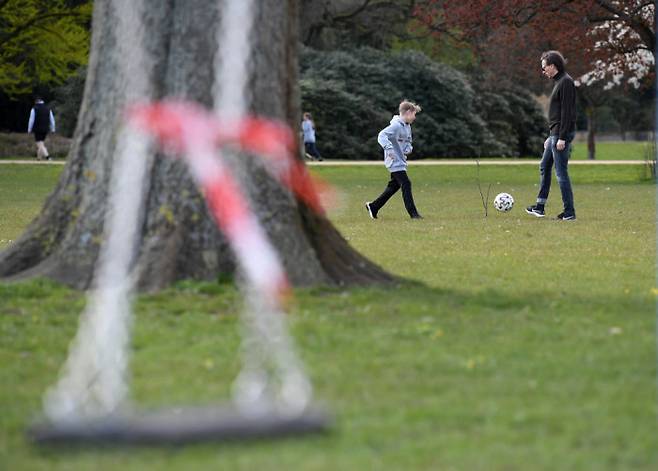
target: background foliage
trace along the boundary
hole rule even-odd
[[[416,125],[417,156],[483,156],[498,151],[499,155],[536,155],[537,132],[544,134],[530,94],[550,94],[551,83],[540,76],[537,66],[537,55],[546,48],[557,47],[568,53],[570,70],[583,72],[594,56],[571,37],[585,38],[597,23],[581,24],[570,20],[576,35],[538,23],[563,21],[552,14],[551,6],[525,1],[472,2],[421,0],[300,0],[300,41],[320,55],[342,50],[350,57],[363,46],[375,48],[383,54],[369,70],[385,75],[361,83],[349,68],[340,68],[330,78],[323,75],[332,68],[305,69],[301,85],[307,107],[320,109],[319,121],[320,147],[327,157],[380,158],[374,137],[395,111],[395,103],[387,100],[392,88],[401,96],[409,96],[425,105],[425,112]],[[59,131],[68,137],[73,133],[83,90],[91,23],[92,0],[0,0],[0,123],[0,129],[24,133],[34,94],[41,94],[54,109]],[[652,72],[639,90],[617,87],[601,91],[592,86],[580,96],[578,130],[588,129],[593,141],[595,132],[614,133],[617,139],[644,138],[653,127],[654,76]],[[434,115],[445,110],[431,107],[437,103],[429,92],[447,87],[453,92],[457,81],[467,82],[473,90],[460,90],[459,108],[448,108],[456,114],[452,123]],[[412,72],[403,67],[400,76],[394,57],[421,50],[440,71],[438,78],[426,77],[437,71]],[[628,22],[629,15],[619,14],[615,23],[629,33],[622,38],[634,44],[644,36],[651,38],[655,28],[650,24]],[[590,0],[579,3],[580,10],[561,10],[561,15],[593,21],[604,1]],[[611,3],[611,13],[653,8],[649,3],[643,6],[632,0]],[[455,67],[464,76],[436,87],[435,82],[452,75],[445,66]],[[609,47],[599,50],[595,56],[607,63],[614,53]],[[458,113],[470,109],[474,114],[467,118]],[[425,60],[415,60],[415,64],[423,68]],[[513,17],[523,21],[510,26]],[[533,15],[515,15],[524,10]],[[390,63],[379,60],[390,55]],[[414,90],[406,87],[420,82]],[[574,45],[579,55],[567,47]],[[463,129],[453,124],[465,123]]]
[[[7,0],[0,2],[0,88],[6,95],[13,97],[32,93],[35,88],[60,84],[77,70],[80,65],[86,63],[89,50],[89,23],[91,19],[92,1],[52,0]]]
[[[49,103],[52,98],[54,89],[76,75],[80,66],[87,63],[89,49],[92,0],[0,0],[0,110],[0,129],[16,132],[26,132],[28,117],[35,95],[40,95]],[[62,129],[60,119],[58,107],[65,103],[62,100],[54,110],[58,131]],[[72,103],[66,106],[76,106]]]
[[[51,105],[53,110],[57,113],[57,123],[58,133],[71,138],[76,127],[78,114],[82,101],[87,72],[87,66],[81,66],[75,74],[71,76],[61,85],[54,89],[54,100]]]
[[[472,86],[467,76],[447,65],[434,62],[422,53],[414,51],[402,51],[393,54],[369,48],[361,48],[348,51],[318,51],[308,48],[303,51],[301,62],[301,88],[303,109],[314,114],[319,146],[326,156],[350,159],[380,159],[381,150],[376,141],[378,132],[387,125],[402,99],[409,98],[419,103],[424,109],[414,125],[414,158],[435,157],[515,156],[529,155],[540,145],[546,126],[541,110],[531,95],[520,88],[511,86],[498,90],[483,83]]]

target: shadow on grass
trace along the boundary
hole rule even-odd
[[[607,295],[582,293],[577,295],[562,291],[527,291],[520,294],[511,294],[504,291],[485,288],[476,290],[453,290],[431,287],[417,280],[403,280],[392,285],[363,287],[331,287],[323,286],[297,289],[290,311],[317,309],[339,316],[362,313],[367,306],[377,307],[380,312],[395,312],[413,315],[434,312],[463,311],[489,313],[493,315],[517,312],[543,312],[549,314],[590,315],[598,310],[614,314],[628,314],[631,308],[635,312],[653,313],[653,300],[651,293],[615,294],[611,293]],[[218,307],[234,315],[242,305],[242,296],[230,279],[223,279],[216,282],[182,281],[158,293],[139,295],[136,308],[151,306],[160,310],[163,316],[168,313],[177,315],[187,311],[202,312],[206,310],[216,316]],[[54,312],[66,306],[68,312],[76,317],[84,300],[84,293],[70,289],[56,282],[44,278],[29,281],[10,283],[0,283],[0,309],[5,316],[24,305],[23,315],[30,315],[33,308],[43,312]]]

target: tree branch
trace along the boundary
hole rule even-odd
[[[614,7],[609,1],[605,0],[595,0],[596,5],[597,4],[602,8],[618,16],[627,20],[629,19],[627,14],[624,11]]]
[[[83,15],[76,11],[74,12],[59,12],[36,16],[31,18],[22,24],[16,27],[5,35],[0,37],[0,47],[4,44],[18,36],[26,30],[48,20],[69,17],[79,17]]]
[[[353,11],[351,13],[347,13],[342,15],[337,15],[333,16],[333,20],[337,22],[345,21],[350,19],[358,15],[362,12],[367,8],[371,1],[372,0],[365,0],[362,5],[358,7]]]
[[[35,29],[39,29],[56,37],[63,43],[67,43],[67,41],[65,37],[58,32],[45,26],[38,24],[37,24],[33,26]]]
[[[640,4],[632,13],[633,16],[637,15],[645,8],[649,6],[654,5],[655,7],[655,0],[648,0],[643,3]]]
[[[595,3],[607,11],[617,16],[616,21],[621,21],[637,33],[648,48],[653,52],[655,52],[655,39],[656,41],[655,33],[651,27],[640,20],[638,15],[632,16],[620,9],[615,7],[607,0],[595,0]],[[644,2],[647,3],[654,3],[652,2]]]
[[[617,52],[621,54],[624,54],[636,52],[641,50],[645,50],[651,52],[652,52],[648,47],[643,44],[639,44],[633,47],[630,46],[620,45],[611,44],[612,48]]]
[[[538,11],[535,7],[527,6],[519,9],[513,13],[513,24],[518,28],[528,23],[537,15]],[[522,20],[519,19],[522,13],[525,13],[527,10],[528,12]]]
[[[590,23],[597,23],[612,22],[616,22],[620,19],[612,16],[587,16],[587,21]]]
[[[423,23],[423,26],[428,29],[429,34],[436,33],[444,35],[457,42],[460,43],[464,42],[464,38],[468,35],[464,32],[461,32],[461,34],[456,33],[448,28],[445,22],[438,23],[434,23],[430,24]],[[427,34],[416,34],[412,36],[410,35],[407,36],[412,39],[417,38],[424,38],[428,36]]]

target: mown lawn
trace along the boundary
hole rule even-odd
[[[596,160],[644,160],[655,152],[655,148],[649,142],[633,141],[615,141],[611,142],[596,142]],[[572,158],[578,160],[583,160],[587,159],[587,142],[576,142],[573,149]]]
[[[20,235],[25,228],[36,216],[40,211],[48,195],[52,192],[58,177],[62,170],[62,166],[48,165],[17,165],[1,164],[0,169],[0,251],[5,248]]]
[[[483,189],[492,184],[490,200],[500,191],[510,192],[518,201],[511,213],[483,212],[473,167],[411,167],[409,172],[423,221],[410,221],[397,195],[375,221],[368,219],[362,203],[377,196],[387,180],[383,167],[326,167],[312,170],[337,186],[340,204],[329,212],[332,220],[354,247],[393,273],[409,280],[394,287],[299,289],[289,317],[292,332],[315,385],[317,397],[328,404],[337,416],[334,429],[327,435],[277,441],[201,445],[182,448],[45,450],[33,447],[24,439],[23,428],[39,413],[42,392],[55,381],[85,299],[80,294],[46,281],[0,285],[0,384],[0,469],[16,470],[197,470],[217,469],[320,470],[653,470],[658,465],[656,387],[655,227],[655,185],[639,178],[639,169],[631,166],[572,167],[578,221],[567,223],[532,218],[521,211],[536,196],[537,168],[526,166],[480,168]],[[237,325],[239,295],[227,284],[183,282],[163,292],[138,298],[134,330],[133,385],[134,401],[144,405],[204,403],[225,399],[239,367]],[[17,201],[26,200],[25,214],[36,214],[45,195],[54,184],[57,172],[50,167],[11,167],[11,172],[0,170],[0,239],[14,239],[28,220],[13,223]],[[557,184],[547,209],[550,217],[560,212]],[[21,197],[13,197],[18,190],[33,187]]]
[[[596,142],[596,160],[645,160],[651,153],[654,150],[650,142],[638,141],[605,141],[601,142]],[[5,144],[5,150],[2,149],[3,141],[3,137],[9,136],[0,132],[0,162],[4,160],[34,160],[33,142],[23,136],[21,139],[27,141],[20,148],[20,153],[10,153],[11,145]],[[68,143],[63,139],[59,139],[56,143],[51,146],[54,150],[53,155],[56,161],[65,160],[66,156]],[[587,142],[576,142],[573,146],[572,158],[575,160],[587,160]],[[536,155],[533,157],[541,158],[541,149],[537,149]],[[330,159],[335,158],[340,159],[340,156],[326,156]]]

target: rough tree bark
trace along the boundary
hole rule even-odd
[[[0,255],[0,277],[11,279],[45,276],[77,288],[87,288],[90,284],[94,266],[103,237],[103,225],[113,155],[126,94],[126,84],[118,70],[123,59],[116,46],[121,41],[131,41],[117,36],[115,3],[109,0],[95,0],[94,5],[92,43],[83,103],[67,164],[56,188],[47,200],[40,214],[17,241]],[[215,227],[202,198],[182,162],[156,156],[150,172],[151,185],[148,191],[135,270],[140,290],[157,290],[181,278],[212,279],[235,271],[234,260],[225,240]],[[253,206],[281,257],[293,285],[331,284],[363,284],[393,281],[392,277],[350,247],[327,219],[311,212],[271,178],[255,160],[245,158],[230,163],[246,188]],[[146,49],[153,65],[146,71],[153,98],[171,96],[193,100],[210,107],[212,100],[214,42],[220,16],[216,0],[145,0]],[[258,0],[255,27],[253,69],[250,85],[252,110],[261,115],[287,121],[296,129],[300,114],[297,84],[298,0]]]
[[[596,107],[588,107],[585,111],[587,118],[587,150],[588,160],[595,160],[596,156],[596,143],[595,139],[596,127]]]
[[[587,155],[589,160],[596,160],[596,125],[597,111],[602,106],[606,104],[607,96],[601,84],[594,84],[587,86],[581,85],[578,89],[578,93],[580,101],[580,105],[584,111],[587,117],[587,146],[588,150]]]

